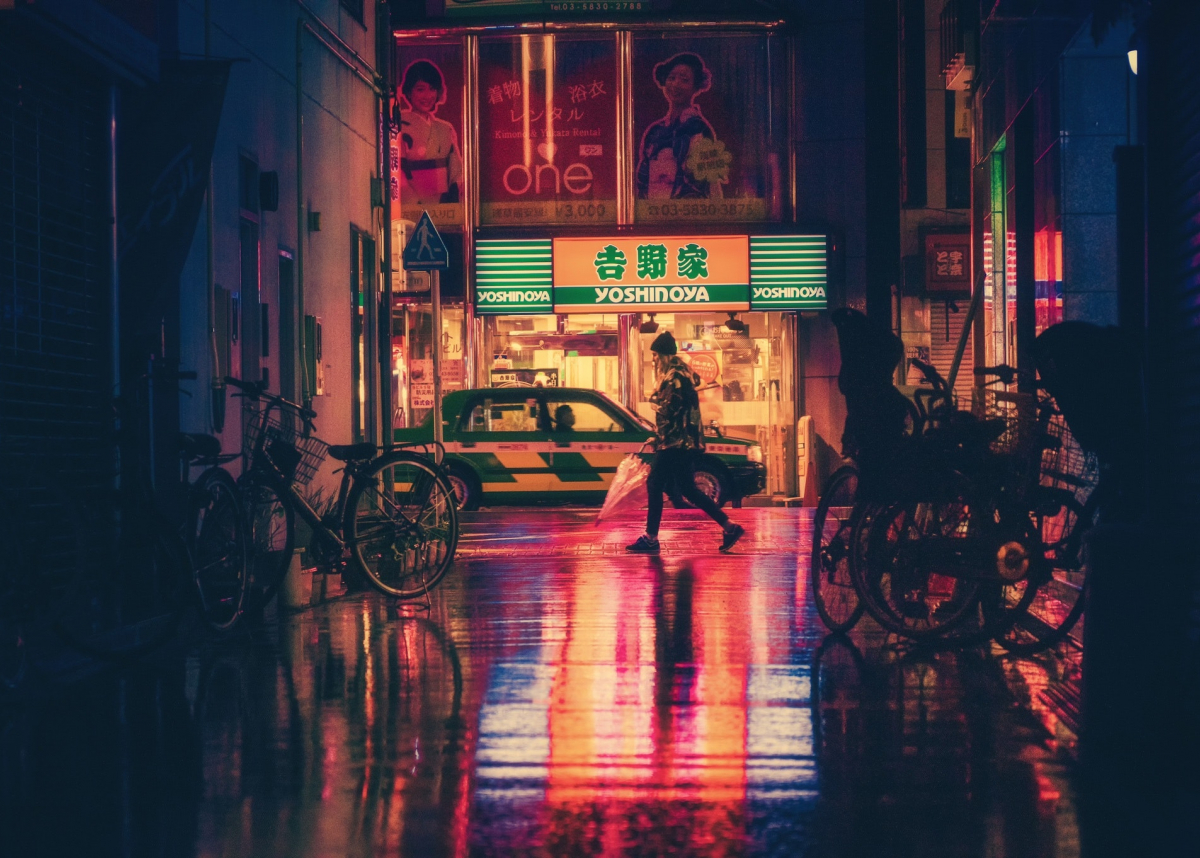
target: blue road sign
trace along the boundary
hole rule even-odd
[[[431,270],[448,268],[448,250],[427,212],[424,211],[402,253],[402,263],[405,270]]]

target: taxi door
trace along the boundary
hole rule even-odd
[[[549,482],[551,493],[562,492],[583,500],[598,501],[606,493],[618,466],[626,454],[639,451],[645,433],[633,431],[622,417],[612,412],[601,403],[587,398],[559,394],[550,396],[548,401],[552,422],[553,457]]]
[[[548,490],[550,475],[550,436],[544,405],[533,397],[527,397],[522,389],[488,391],[469,402],[459,430],[456,454],[470,463],[479,476],[484,497],[516,503],[532,499]]]

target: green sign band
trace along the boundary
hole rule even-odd
[[[528,240],[485,240],[476,242],[476,312],[483,314],[550,314],[554,312],[552,293],[552,248],[550,239]]]
[[[728,311],[760,310],[818,310],[827,308],[827,240],[825,236],[750,236],[750,284],[707,284],[663,286],[553,286],[552,240],[483,239],[476,242],[476,312],[483,314],[551,314],[557,312],[654,312],[689,308]]]
[[[827,240],[824,235],[808,236],[763,236],[750,238],[751,310],[808,309],[824,309],[827,305]]]
[[[748,287],[744,284],[713,284],[703,283],[692,286],[675,285],[671,286],[559,286],[554,289],[554,304],[557,312],[600,312],[667,311],[692,308],[741,311],[749,309]]]

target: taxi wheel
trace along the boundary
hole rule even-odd
[[[447,479],[455,495],[458,509],[466,511],[478,510],[480,502],[481,487],[477,478],[463,467],[451,464],[447,466]]]
[[[699,489],[720,507],[728,495],[722,475],[715,470],[701,465],[696,468],[694,474],[694,482]]]

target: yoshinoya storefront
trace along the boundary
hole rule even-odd
[[[663,330],[672,332],[682,356],[699,376],[702,418],[727,435],[758,441],[763,446],[768,470],[768,494],[788,494],[795,461],[796,393],[796,312],[825,309],[827,237],[818,235],[678,234],[567,236],[551,238],[479,239],[476,243],[475,305],[488,364],[487,384],[578,387],[597,389],[648,417],[653,414],[648,399],[656,385],[648,345]]]
[[[419,422],[432,404],[432,349],[441,343],[441,389],[495,386],[558,386],[595,389],[649,417],[654,378],[647,346],[660,331],[672,331],[682,355],[701,378],[701,416],[723,433],[761,443],[768,474],[767,494],[789,496],[796,492],[796,431],[799,414],[797,314],[826,308],[828,238],[796,227],[791,145],[790,41],[775,22],[710,27],[638,21],[617,29],[575,21],[509,34],[471,25],[439,33],[396,33],[391,159],[393,260],[422,211],[429,212],[450,249],[451,269],[442,277],[443,325],[437,338],[430,324],[427,280],[393,269],[392,388],[395,427]]]

